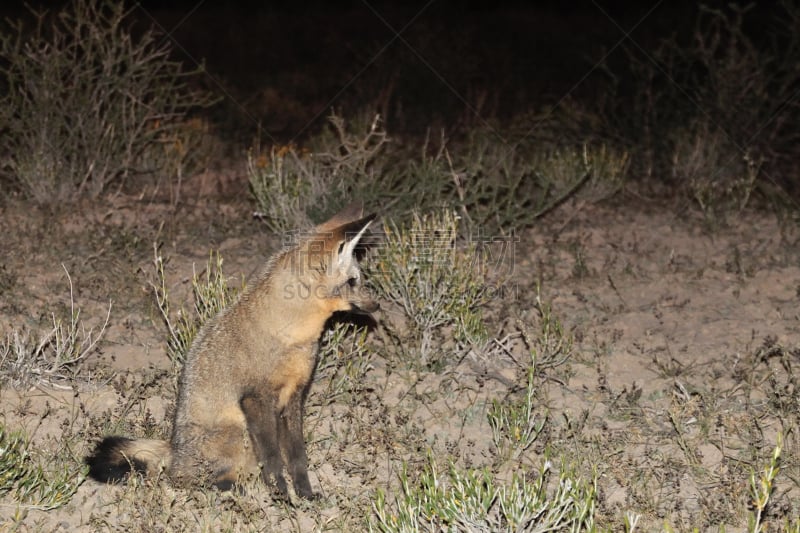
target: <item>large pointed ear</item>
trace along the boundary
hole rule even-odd
[[[369,225],[376,216],[374,213],[369,216],[349,221],[334,227],[328,227],[329,221],[315,228],[315,233],[301,243],[299,250],[306,259],[308,267],[315,270],[321,268],[325,270],[331,268],[335,270],[347,270],[353,263],[353,253]]]
[[[376,218],[376,214],[372,214],[348,223],[335,229],[333,233],[337,242],[335,244],[336,253],[335,264],[341,270],[345,270],[354,260],[354,255],[356,247],[372,221]]]
[[[346,206],[339,212],[326,221],[316,226],[315,231],[318,233],[323,233],[332,232],[345,225],[354,221],[359,222],[363,214],[363,202],[359,201],[355,201]]]

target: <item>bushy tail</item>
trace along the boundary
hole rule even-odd
[[[172,455],[169,443],[163,440],[141,439],[132,439],[110,435],[99,442],[92,455],[86,457],[85,462],[89,467],[89,477],[101,482],[114,482],[122,480],[131,472],[137,472],[152,476],[170,464]]]

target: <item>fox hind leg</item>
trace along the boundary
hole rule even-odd
[[[255,461],[252,455],[252,450],[244,446],[247,438],[245,426],[236,424],[220,427],[217,431],[212,432],[207,444],[215,452],[215,456],[211,462],[211,484],[222,491],[239,489],[240,481],[248,475],[250,469],[255,466]]]
[[[249,446],[245,418],[238,404],[233,407],[219,409],[212,420],[206,420],[204,424],[190,423],[177,426],[173,437],[174,457],[168,474],[176,484],[187,486],[197,484],[213,486],[223,491],[236,489],[238,484],[255,468],[256,463],[253,451]]]

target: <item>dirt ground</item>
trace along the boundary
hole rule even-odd
[[[535,468],[546,452],[575,460],[583,472],[597,471],[598,518],[602,526],[619,531],[625,511],[641,513],[645,531],[670,523],[675,529],[742,530],[746,523],[750,468],[761,470],[772,452],[779,432],[784,436],[784,462],[769,515],[774,524],[798,515],[798,394],[794,368],[800,366],[800,235],[794,223],[764,212],[748,212],[710,229],[699,212],[674,210],[662,203],[627,197],[611,205],[565,204],[532,228],[519,232],[505,264],[512,276],[485,313],[499,338],[521,327],[536,331],[540,320],[534,306],[537,290],[575,342],[570,358],[560,366],[542,370],[536,398],[549,423],[537,442],[511,464],[498,465],[486,413],[492,399],[508,400],[523,386],[523,342],[512,334],[507,355],[467,358],[439,373],[406,368],[380,353],[371,354],[364,382],[355,393],[332,398],[323,394],[325,382],[316,382],[308,402],[307,426],[312,484],[324,496],[321,502],[290,508],[276,505],[257,487],[241,497],[171,488],[164,480],[131,482],[114,488],[86,480],[67,504],[53,511],[18,510],[8,494],[1,502],[0,529],[87,531],[350,530],[364,528],[378,487],[397,494],[403,460],[414,473],[426,461],[426,449],[444,464],[450,459],[462,468],[491,466],[500,477]],[[175,397],[174,374],[165,350],[166,333],[152,294],[154,244],[167,260],[167,278],[175,301],[189,305],[191,269],[203,269],[212,248],[224,256],[224,273],[234,282],[251,274],[282,242],[252,217],[252,203],[199,193],[177,207],[145,197],[121,197],[48,211],[11,201],[0,209],[0,332],[43,328],[55,314],[69,312],[70,279],[82,323],[99,331],[111,301],[110,319],[99,349],[83,363],[81,376],[49,385],[0,385],[0,410],[6,427],[26,429],[36,449],[53,451],[67,447],[74,461],[80,461],[95,440],[105,433],[166,435]],[[370,346],[381,347],[381,316]]]

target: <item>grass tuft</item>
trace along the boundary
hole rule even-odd
[[[357,327],[348,323],[340,322],[324,332],[320,344],[314,381],[326,384],[322,396],[321,404],[340,403],[348,403],[359,396],[364,386],[366,373],[372,368],[371,359],[373,354],[367,342],[368,329],[364,327]]]
[[[15,501],[18,512],[23,509],[51,510],[65,505],[85,479],[84,467],[57,457],[44,457],[32,451],[26,435],[21,431],[9,431],[5,423],[0,423],[0,496],[10,494]]]
[[[546,457],[537,472],[529,472],[530,478],[516,471],[508,482],[499,481],[487,470],[460,470],[451,464],[446,474],[442,475],[434,459],[430,456],[418,480],[412,482],[405,467],[400,474],[401,492],[390,502],[382,489],[376,492],[373,503],[373,516],[369,523],[369,530],[385,533],[405,532],[470,531],[503,532],[594,531],[595,502],[597,494],[596,477],[589,481],[584,480],[568,465],[562,463],[557,473],[553,463]]]
[[[171,310],[169,290],[164,269],[166,261],[160,253],[159,246],[154,243],[154,257],[155,281],[151,281],[157,305],[168,331],[167,344],[167,354],[176,369],[181,368],[187,353],[198,331],[203,324],[214,317],[237,298],[244,285],[244,280],[240,287],[230,287],[222,271],[223,259],[219,252],[209,252],[209,258],[203,273],[198,274],[193,267],[191,282],[194,306],[188,311],[182,306],[174,316]]]
[[[83,370],[83,361],[96,350],[109,322],[112,304],[110,302],[108,311],[99,332],[95,333],[93,328],[87,331],[80,317],[80,309],[75,308],[72,279],[64,268],[69,283],[70,293],[70,314],[66,319],[51,312],[52,327],[38,334],[25,329],[11,331],[0,344],[0,380],[9,382],[13,385],[19,387],[42,384],[60,388],[71,388],[69,381],[80,377]]]
[[[459,244],[459,217],[447,208],[436,212],[423,215],[415,214],[409,225],[399,226],[389,221],[384,224],[385,237],[375,257],[366,263],[365,269],[369,285],[379,297],[399,307],[404,324],[387,321],[386,325],[396,337],[406,339],[398,345],[406,360],[423,366],[440,367],[448,358],[447,351],[442,348],[443,328],[450,327],[455,340],[468,340],[482,335],[485,330],[480,314],[480,307],[487,302],[488,290],[485,267],[473,242],[461,248]]]

